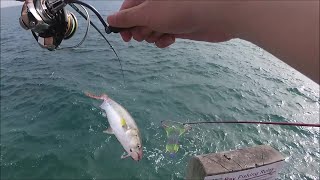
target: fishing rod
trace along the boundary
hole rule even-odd
[[[320,127],[320,124],[307,123],[303,123],[285,122],[270,122],[252,121],[214,121],[216,122],[208,121],[200,121],[198,122],[193,122],[181,123],[184,125],[189,125],[206,124],[259,124],[274,125],[278,125],[295,126],[313,127]]]
[[[72,3],[68,5],[73,8],[76,11],[85,19],[89,21],[92,26],[103,38],[107,43],[112,50],[116,56],[119,62],[122,74],[123,80],[124,86],[125,84],[125,80],[123,70],[122,64],[118,55],[118,54],[111,44],[107,39],[103,33],[99,30],[95,24],[91,21],[90,20],[88,14],[87,16],[81,11],[73,4]],[[109,30],[107,30],[105,31],[112,33],[110,32],[115,32],[116,34],[117,30],[116,30],[112,27],[108,26],[105,26],[109,28]],[[110,31],[110,29],[111,27],[112,31]],[[80,6],[82,6],[81,4]]]

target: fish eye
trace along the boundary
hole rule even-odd
[[[132,152],[132,149],[130,149],[130,152]]]
[[[137,147],[140,148],[142,146],[138,145]]]

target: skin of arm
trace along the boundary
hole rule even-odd
[[[304,74],[315,82],[319,84],[319,19],[319,1],[248,1],[250,2],[234,4],[230,10],[238,14],[236,18],[231,16],[227,18],[234,19],[240,23],[236,24],[234,31],[234,36],[251,42],[263,48],[289,65]]]
[[[108,23],[112,26],[126,28],[128,29],[120,34],[125,41],[129,41],[133,37],[136,41],[141,41],[145,40],[150,43],[155,43],[158,47],[163,48],[168,46],[175,42],[175,38],[183,38],[187,39],[211,42],[221,42],[236,38],[247,40],[257,45],[266,50],[314,81],[319,84],[319,1],[315,0],[305,1],[240,1],[217,1],[213,0],[199,1],[181,1],[177,0],[159,1],[145,1],[125,0],[120,11],[108,17]]]

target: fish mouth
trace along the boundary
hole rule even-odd
[[[136,151],[129,150],[131,151],[127,153],[130,155],[132,159],[136,161],[140,161],[142,158],[143,154],[142,150]]]
[[[139,154],[141,153],[136,152],[137,155],[136,158],[131,158],[134,159],[136,161],[140,161],[142,159],[142,155]]]
[[[138,156],[137,161],[140,161],[142,157],[141,156],[138,152],[137,154]]]

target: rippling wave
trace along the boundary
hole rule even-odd
[[[298,127],[251,125],[197,125],[181,139],[181,146],[176,158],[172,159],[165,155],[166,134],[160,126],[161,120],[173,120],[183,122],[199,121],[244,120],[319,123],[319,86],[300,74],[260,48],[250,43],[239,40],[216,44],[179,40],[171,48],[159,49],[150,44],[131,42],[126,45],[116,34],[106,36],[118,52],[122,61],[126,84],[123,84],[119,63],[112,52],[99,35],[92,30],[84,44],[78,48],[51,52],[41,49],[32,38],[31,34],[21,29],[16,20],[21,7],[1,9],[1,179],[22,179],[27,177],[33,179],[183,179],[188,161],[192,155],[223,151],[263,144],[268,144],[281,152],[286,158],[286,164],[280,175],[280,179],[317,179],[319,172],[318,166],[320,162],[319,141],[320,134],[318,130]],[[106,93],[126,108],[136,120],[142,133],[144,149],[144,159],[138,163],[129,159],[121,160],[123,149],[114,137],[101,133],[108,125],[104,116],[99,108],[100,102],[87,98],[83,93],[88,91],[98,94]],[[115,11],[120,4],[111,1],[106,10],[98,9],[104,14]],[[84,29],[79,29],[79,35],[62,45],[74,44],[80,40]],[[105,7],[103,2],[97,1],[95,7]]]

